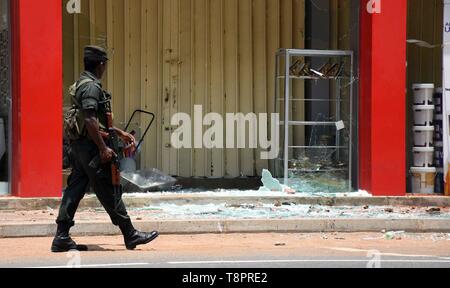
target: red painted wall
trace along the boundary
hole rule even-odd
[[[12,195],[20,197],[44,197],[61,196],[62,190],[62,94],[62,5],[60,0],[48,0],[44,1],[28,0],[12,0],[11,4],[12,14],[12,25],[13,89],[13,140]]]
[[[360,79],[360,187],[376,196],[406,196],[406,89],[406,46],[407,24],[407,0],[382,1],[381,14],[371,14],[367,12],[367,6],[368,0],[361,0]]]

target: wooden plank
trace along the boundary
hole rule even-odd
[[[240,0],[239,3],[239,101],[239,112],[245,115],[253,112],[253,58],[252,60],[253,47],[252,38],[253,40],[252,29],[252,0]],[[254,155],[253,150],[248,148],[240,149],[241,174],[245,176],[255,176]],[[247,139],[246,143],[246,147],[249,147],[249,142],[248,137],[251,133],[255,134],[256,131],[251,129],[247,126],[245,134]]]
[[[158,99],[158,69],[159,65],[158,60],[159,49],[158,32],[158,0],[142,1],[141,19],[142,23],[141,35],[141,59],[142,63],[141,68],[142,79],[141,84],[142,95],[141,99],[141,107],[146,111],[152,112],[158,115],[157,107]],[[159,118],[157,117],[154,122],[151,130],[150,130],[142,148],[142,158],[141,169],[147,169],[157,167],[158,163],[157,150],[158,152],[157,130],[159,126]],[[150,119],[147,115],[141,115],[141,126],[146,128],[149,123]]]
[[[113,0],[106,0],[106,29],[107,45],[109,56],[111,59],[108,64],[107,70],[107,74],[106,78],[107,80],[106,87],[110,93],[114,96],[114,66],[115,63],[114,58],[114,23]],[[113,96],[112,104],[114,108],[114,97]]]
[[[83,58],[83,51],[85,46],[90,44],[90,33],[89,10],[89,0],[81,0],[81,13],[74,16],[74,72],[76,79],[80,74],[84,69]]]
[[[193,79],[192,74],[192,50],[193,36],[192,26],[193,18],[192,11],[193,0],[180,0],[180,14],[179,31],[180,35],[179,44],[179,57],[180,61],[179,86],[180,88],[178,93],[179,97],[178,101],[179,103],[179,112],[192,115],[193,103],[192,83]],[[192,174],[192,167],[193,149],[183,149],[179,151],[179,175],[183,177],[190,177]]]
[[[90,14],[94,14],[95,22],[94,20],[95,25],[90,24],[92,28],[94,25],[94,32],[90,34],[92,35],[91,40],[94,45],[100,46],[106,49],[109,54],[107,35],[107,7],[106,0],[95,0],[91,5],[94,11]],[[107,70],[102,80],[103,86],[104,84],[105,89],[108,89],[108,72]]]
[[[90,9],[91,3],[87,0],[81,0],[81,14],[76,16],[78,19],[78,45],[77,49],[78,59],[78,74],[84,70],[83,55],[84,51],[84,47],[91,44],[90,39],[91,39],[90,34],[90,19],[89,17],[90,13]]]
[[[130,62],[131,30],[130,23],[131,5],[132,5],[130,1],[124,1],[124,11],[123,9],[124,15],[124,70],[125,72],[123,82],[124,80],[124,86],[123,111],[123,117],[122,122],[125,122],[128,117],[129,105],[129,101],[128,96],[130,92]]]
[[[203,105],[203,113],[209,109],[207,101],[207,82],[208,84],[207,65],[208,54],[207,47],[207,4],[206,0],[194,0],[194,54],[194,75],[193,73],[194,79],[193,87],[194,95],[194,105]],[[205,177],[207,173],[208,158],[206,150],[202,148],[202,139],[197,137],[192,137],[199,142],[196,149],[194,149],[194,168],[193,175],[197,177]]]
[[[171,28],[170,45],[172,50],[172,54],[169,65],[170,65],[170,88],[171,92],[170,107],[170,119],[174,114],[178,113],[179,97],[180,99],[179,90],[179,76],[180,72],[179,69],[180,65],[179,52],[179,27],[180,11],[179,0],[171,0]],[[170,149],[170,175],[179,175],[179,165],[181,164],[178,160],[178,154],[179,150],[172,147]],[[172,126],[170,135],[174,131]]]
[[[267,17],[266,30],[267,36],[266,40],[267,54],[267,76],[268,106],[268,110],[271,114],[275,112],[275,57],[277,51],[280,47],[280,23],[279,19],[280,9],[280,5],[279,0],[267,0]]]
[[[290,48],[294,45],[292,37],[293,33],[293,5],[292,0],[281,0],[280,15],[280,27],[281,31],[280,33],[281,37],[280,39],[282,48]],[[291,147],[294,143],[294,137],[291,136],[294,134],[294,130],[291,126],[289,134],[291,137],[289,139],[289,144]],[[292,104],[291,106],[291,110],[286,112],[291,114],[290,119],[296,120],[292,116]],[[294,158],[292,157],[296,156],[291,149],[289,158]],[[293,89],[291,89],[290,94],[290,99],[292,99],[293,93]],[[285,64],[284,60],[280,62],[283,68]]]
[[[267,0],[266,7],[267,5],[267,16],[266,31],[267,35],[266,39],[267,55],[267,69],[266,73],[267,81],[267,90],[268,96],[267,105],[267,109],[269,113],[276,113],[275,104],[277,103],[275,99],[275,74],[276,70],[275,65],[275,56],[278,48],[280,48],[280,5],[279,0]],[[269,167],[271,171],[275,171],[274,170],[275,161],[269,161],[270,166]],[[272,137],[270,130],[269,132],[270,137]]]
[[[89,0],[89,10],[90,30],[90,37],[89,42],[90,40],[90,45],[96,45],[96,13],[95,15],[96,9],[96,5],[95,5],[98,0]]]
[[[114,106],[114,116],[116,123],[121,123],[125,122],[125,79],[125,14],[125,5],[124,1],[118,1],[112,0],[111,4],[112,6],[112,31],[113,37],[110,41],[112,42],[112,50],[115,51],[109,64],[113,68],[112,73],[113,84],[109,85],[109,88],[114,92],[113,96]]]
[[[210,80],[209,91],[211,107],[210,111],[224,116],[224,88],[223,49],[223,2],[228,0],[210,0],[210,34],[209,39],[210,39],[208,47],[210,50]],[[211,161],[210,170],[208,171],[208,176],[213,177],[223,177],[225,173],[225,160],[224,149],[212,149],[211,154]],[[221,139],[225,139],[223,133]]]
[[[224,73],[225,105],[225,109],[226,113],[235,113],[238,109],[239,105],[238,98],[239,92],[237,83],[238,83],[238,22],[238,0],[226,0],[224,3],[224,50]],[[239,152],[237,149],[226,149],[226,168],[225,177],[236,177],[240,175]]]
[[[93,38],[95,46],[96,45],[101,46],[105,48],[107,48],[107,14],[107,9],[106,0],[95,0],[93,5],[94,9],[95,21],[95,32]]]
[[[141,80],[141,19],[140,21],[141,13],[141,0],[134,0],[133,2],[125,1],[125,58],[125,116],[125,120],[122,125],[129,120],[133,111],[140,108],[141,86],[140,84]],[[138,122],[135,126],[139,126]]]
[[[143,96],[141,99],[141,104],[144,110],[152,112],[156,114],[156,118],[147,138],[145,139],[142,156],[144,160],[142,166],[146,169],[155,167],[160,168],[158,165],[158,133],[161,131],[160,113],[159,105],[160,101],[159,93],[160,87],[160,67],[162,67],[160,60],[161,50],[161,41],[159,41],[159,35],[161,34],[159,30],[161,26],[159,22],[159,0],[143,1],[142,18],[143,27],[142,34],[142,73],[143,77],[142,84]],[[149,123],[149,118],[145,115],[141,121],[141,126],[146,127]]]
[[[330,8],[329,14],[330,20],[330,49],[337,50],[339,46],[339,22],[340,18],[339,11],[338,5],[339,7],[339,2],[344,0],[330,0],[329,6]],[[294,0],[294,3],[299,2],[296,0]]]
[[[267,105],[268,100],[266,70],[267,72],[267,48],[266,44],[267,40],[266,13],[266,0],[253,0],[253,29],[253,45],[252,49],[253,59],[253,71],[254,89],[253,93],[254,101],[254,112],[258,115],[261,113],[267,113],[268,108]],[[255,165],[256,175],[261,175],[263,169],[268,169],[268,160],[261,159],[261,154],[262,150],[258,148],[254,152]],[[260,126],[263,125],[267,128],[269,123],[259,123]]]
[[[164,54],[163,55],[163,68],[162,72],[163,77],[162,112],[162,151],[162,167],[164,172],[170,173],[171,169],[170,164],[171,127],[170,123],[171,117],[170,110],[172,94],[171,93],[171,78],[170,80],[171,67],[170,62],[173,57],[171,43],[172,28],[171,24],[172,6],[172,1],[163,1],[163,27],[162,25],[163,33],[162,37]]]
[[[74,73],[75,78],[79,77],[80,72],[79,61],[79,34],[79,15],[74,15],[74,21],[73,26],[74,24],[73,31],[73,47],[74,55],[73,59]]]
[[[151,73],[157,73],[152,76],[154,83],[158,88],[153,92],[157,91],[157,94],[155,95],[154,104],[156,105],[157,117],[155,130],[157,139],[156,138],[157,145],[155,150],[157,154],[157,169],[164,171],[163,154],[163,143],[164,127],[163,98],[165,87],[164,77],[166,76],[164,74],[165,44],[164,40],[165,38],[165,15],[164,0],[158,0],[157,11],[157,33],[158,44],[157,55],[154,61],[156,60],[158,65],[155,65],[156,69]]]
[[[352,27],[358,23],[351,23],[352,19],[353,20],[351,16],[352,12],[351,10],[352,8],[351,0],[338,0],[338,14],[339,12],[338,23],[339,27],[338,34],[338,49],[343,50],[351,50],[352,45],[352,41],[351,37],[352,33]]]
[[[294,0],[292,4],[292,39],[293,47],[299,49],[305,49],[305,0]],[[292,112],[293,117],[297,120],[305,120],[305,101],[292,101]],[[304,146],[306,141],[305,140],[305,127],[301,126],[293,127],[293,142],[295,146]],[[303,80],[299,81],[292,81],[292,95],[294,99],[305,99],[305,84]],[[301,152],[297,150],[296,153]]]

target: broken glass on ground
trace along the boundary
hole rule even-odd
[[[121,177],[128,182],[139,188],[142,191],[150,191],[154,189],[159,189],[170,186],[176,182],[175,178],[171,177],[156,169],[149,170],[145,170],[132,172],[122,172]]]
[[[300,218],[321,219],[412,219],[450,219],[450,213],[446,209],[446,212],[439,215],[431,216],[426,212],[426,208],[422,208],[416,209],[409,214],[400,213],[402,209],[394,209],[394,213],[389,213],[385,212],[388,206],[372,206],[368,208],[361,206],[337,206],[333,207],[317,205],[299,205],[287,203],[281,203],[265,204],[261,203],[239,204],[227,204],[189,205],[162,204],[158,206],[150,206],[139,209],[134,209],[134,211],[153,211],[158,210],[158,214],[153,216],[157,218],[170,219],[184,219],[188,218],[195,219],[292,219]],[[400,237],[402,236],[395,231],[385,232],[386,239]]]

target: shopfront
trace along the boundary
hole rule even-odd
[[[202,105],[204,115],[215,112],[225,118],[227,113],[273,113],[281,99],[275,94],[276,76],[276,53],[279,48],[341,50],[353,50],[355,58],[351,85],[356,99],[358,91],[359,5],[358,1],[237,0],[220,0],[120,1],[63,1],[64,90],[74,82],[82,69],[82,48],[88,44],[104,46],[111,53],[111,61],[104,83],[113,94],[116,124],[123,127],[135,109],[149,110],[159,116],[144,145],[140,159],[141,169],[155,167],[173,176],[227,178],[261,176],[262,171],[271,167],[272,161],[260,158],[260,149],[232,149],[177,149],[171,145],[171,137],[176,127],[171,127],[171,117],[177,113],[194,114],[194,105]],[[355,106],[350,109],[350,98],[347,88],[342,100],[336,101],[334,81],[299,81],[293,83],[293,99],[291,108],[298,120],[313,122],[342,118],[334,116],[338,109],[345,120],[345,141],[353,146],[351,150],[325,146],[326,138],[336,138],[336,130],[320,127],[295,127],[292,138],[294,147],[320,146],[292,149],[292,160],[304,166],[326,163],[325,169],[307,170],[315,184],[307,183],[306,193],[324,189],[328,192],[346,192],[358,189],[357,165],[358,154],[357,133],[349,133],[357,130],[357,101],[351,102]],[[328,169],[345,170],[335,184],[316,185],[324,178],[333,178]],[[336,59],[316,58],[310,67],[318,70],[330,61],[330,66],[342,64]],[[354,154],[343,162],[334,155]],[[145,126],[145,118],[135,126]]]
[[[155,167],[173,176],[233,179],[240,176],[252,177],[261,175],[263,169],[271,168],[271,162],[260,158],[260,149],[175,149],[170,142],[174,128],[170,122],[172,115],[181,112],[192,114],[195,105],[202,105],[205,114],[212,112],[222,115],[230,113],[274,113],[279,99],[276,95],[276,53],[279,48],[340,50],[351,52],[354,61],[343,74],[349,78],[341,99],[335,98],[335,83],[319,84],[324,81],[298,81],[292,84],[296,96],[290,109],[301,122],[322,122],[342,120],[346,130],[338,136],[327,129],[307,127],[293,127],[291,145],[301,151],[292,153],[297,161],[314,158],[316,154],[324,155],[331,159],[350,159],[330,164],[345,169],[345,190],[365,190],[375,195],[406,195],[406,129],[405,125],[406,113],[405,77],[406,47],[406,0],[384,1],[381,12],[376,1],[358,0],[329,1],[271,0],[145,0],[127,1],[115,0],[45,1],[17,0],[12,7],[13,39],[13,132],[12,194],[19,197],[58,196],[62,190],[61,107],[68,105],[66,88],[75,81],[82,70],[82,49],[88,44],[104,46],[110,52],[111,61],[103,83],[114,96],[114,112],[117,125],[122,126],[136,109],[148,110],[157,114],[157,120],[140,156],[141,169]],[[311,61],[311,68],[318,70],[328,63],[324,59]],[[340,136],[349,149],[334,151],[342,145],[332,145]],[[343,102],[340,111],[343,117],[337,118],[336,102]],[[145,119],[139,119],[135,125],[137,130],[146,124]],[[333,59],[331,66],[341,64],[339,59]],[[319,153],[308,153],[306,149],[316,149]]]

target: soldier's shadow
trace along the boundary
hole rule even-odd
[[[105,248],[99,245],[87,245],[88,251],[85,252],[116,252],[120,250],[118,250]],[[103,245],[106,246],[108,245]]]

